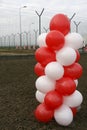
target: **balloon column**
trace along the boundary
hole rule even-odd
[[[80,106],[83,100],[83,97],[81,93],[77,90],[76,89],[78,85],[78,79],[81,77],[82,73],[82,68],[80,64],[78,62],[80,58],[80,54],[78,50],[80,48],[83,46],[83,39],[81,35],[77,33],[70,33],[70,22],[67,16],[63,14],[57,14],[51,19],[50,24],[50,30],[48,33],[44,33],[39,36],[37,40],[37,43],[39,46],[35,53],[35,57],[37,61],[37,63],[34,68],[35,73],[39,76],[36,80],[35,85],[37,90],[35,94],[36,98],[40,103],[37,107],[35,111],[35,116],[39,121],[43,122],[47,122],[54,118],[59,125],[68,126],[73,120],[73,116],[75,116],[79,106]]]

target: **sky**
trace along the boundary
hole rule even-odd
[[[44,11],[41,17],[42,21],[42,32],[46,31],[43,28],[45,27],[46,29],[49,28],[49,23],[51,19],[54,15],[58,13],[62,13],[66,15],[70,18],[72,17],[75,12],[76,14],[72,20],[71,23],[71,29],[74,33],[76,30],[76,26],[73,21],[74,21],[78,24],[80,22],[78,29],[79,33],[86,35],[87,33],[87,0],[0,0],[0,36],[10,34],[20,33],[19,32],[20,29],[19,14],[20,16],[19,11],[21,7],[21,28],[22,32],[26,31],[27,32],[33,30],[38,30],[38,17],[36,13],[35,14],[35,10],[40,14],[43,8],[44,8]],[[23,6],[28,6],[25,8],[23,8]]]

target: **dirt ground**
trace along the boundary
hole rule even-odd
[[[44,123],[38,122],[35,118],[33,113],[38,103],[35,98],[35,90],[36,92],[35,85],[35,81],[37,77],[36,76],[33,70],[34,66],[36,63],[36,62],[33,56],[28,57],[24,58],[10,58],[12,59],[5,57],[7,58],[0,58],[0,130],[86,130],[87,128],[87,54],[81,54],[80,64],[82,65],[84,72],[83,70],[83,75],[79,80],[79,84],[77,89],[81,92],[84,98],[84,100],[82,104],[82,108],[79,113],[77,113],[76,117],[75,117],[73,122],[70,126],[66,127],[59,126],[55,121],[54,119],[48,123]]]

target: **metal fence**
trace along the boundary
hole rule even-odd
[[[21,33],[13,34],[13,33],[10,35],[6,35],[0,36],[0,48],[4,48],[2,47],[6,48],[4,47],[13,48],[19,49],[17,48],[31,49],[36,49],[37,45],[37,43],[38,31],[36,30],[35,29],[32,35],[30,32],[27,32],[25,31],[20,34]],[[21,44],[20,41],[20,36],[21,38]]]

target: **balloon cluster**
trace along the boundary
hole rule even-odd
[[[38,120],[42,122],[46,122],[50,121],[53,117],[59,125],[67,126],[68,125],[73,121],[73,116],[75,116],[79,106],[80,106],[83,100],[82,94],[77,90],[76,89],[78,85],[78,79],[81,77],[82,73],[82,68],[80,64],[78,62],[80,58],[80,54],[78,50],[80,48],[83,46],[83,39],[81,35],[77,33],[70,33],[70,21],[66,15],[62,14],[57,14],[51,19],[50,24],[50,31],[47,33],[43,33],[38,37],[37,42],[39,46],[35,53],[35,57],[37,61],[37,63],[34,68],[35,73],[39,76],[36,80],[35,85],[37,90],[35,94],[36,98],[40,103],[37,107],[35,111],[35,116]]]

